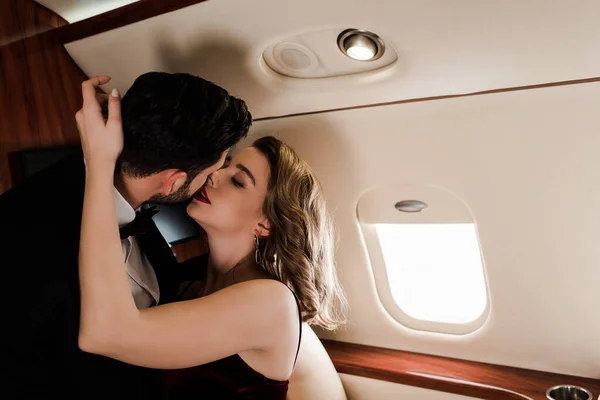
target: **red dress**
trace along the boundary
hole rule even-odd
[[[279,381],[267,378],[253,369],[237,354],[216,361],[199,366],[181,369],[164,371],[161,392],[161,398],[166,400],[181,399],[189,399],[248,400],[252,399],[269,400],[286,400],[289,380]],[[302,322],[300,317],[300,332],[296,356],[297,360],[302,334]]]

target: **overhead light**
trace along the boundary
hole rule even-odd
[[[371,32],[355,29],[347,29],[338,35],[338,46],[345,55],[357,61],[373,61],[379,59],[383,54],[385,50],[385,46],[383,40],[377,35]]]

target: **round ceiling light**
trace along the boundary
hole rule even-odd
[[[345,55],[357,61],[373,61],[379,59],[383,54],[385,50],[385,46],[383,40],[377,35],[371,32],[355,29],[347,29],[338,35],[338,46]]]

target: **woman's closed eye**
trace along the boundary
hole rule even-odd
[[[232,177],[231,180],[234,185],[235,186],[240,188],[244,188],[244,184],[236,179],[235,177]]]

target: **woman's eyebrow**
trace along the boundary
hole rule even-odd
[[[235,167],[244,172],[248,175],[252,182],[254,186],[256,186],[256,182],[254,177],[253,175],[248,168],[243,165],[238,163]]]

